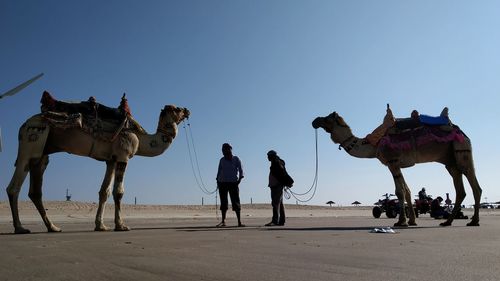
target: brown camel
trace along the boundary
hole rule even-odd
[[[480,200],[482,191],[476,178],[474,166],[470,139],[455,126],[453,127],[461,136],[459,140],[455,140],[443,142],[437,141],[431,141],[424,144],[418,144],[419,139],[415,136],[410,136],[407,143],[410,149],[398,149],[382,145],[374,146],[365,138],[358,138],[353,135],[350,128],[335,111],[326,117],[318,117],[311,124],[316,129],[321,127],[330,134],[333,142],[340,145],[346,152],[352,156],[360,158],[377,158],[380,162],[388,167],[394,179],[396,194],[400,203],[401,210],[399,219],[395,226],[401,226],[416,225],[410,190],[406,183],[400,169],[413,166],[418,163],[434,162],[443,163],[452,177],[456,192],[455,206],[449,218],[440,225],[445,226],[451,225],[466,195],[463,182],[462,174],[468,179],[472,189],[475,201],[473,218],[467,226],[479,226],[479,212]],[[407,224],[404,204],[405,200],[409,208],[409,220]]]
[[[162,109],[159,119],[157,130],[155,134],[147,134],[138,124],[130,128],[125,128],[118,134],[111,139],[103,139],[80,128],[62,128],[49,123],[43,114],[37,114],[28,119],[21,127],[19,131],[19,145],[15,171],[7,189],[12,214],[15,233],[30,233],[28,229],[23,228],[19,218],[18,207],[18,196],[22,185],[28,173],[30,174],[30,183],[29,196],[40,214],[49,232],[61,232],[60,228],[56,227],[48,218],[42,201],[42,184],[44,172],[48,164],[49,154],[60,152],[65,152],[87,157],[106,162],[106,170],[99,194],[99,204],[95,221],[95,231],[101,231],[110,230],[103,224],[103,214],[106,202],[111,192],[110,185],[113,181],[113,195],[115,206],[115,231],[126,231],[130,229],[123,223],[121,216],[121,200],[124,194],[124,188],[123,181],[126,167],[129,159],[136,155],[152,157],[160,155],[170,146],[178,131],[177,125],[191,113],[185,108],[168,105]]]

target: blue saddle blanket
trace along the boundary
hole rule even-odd
[[[420,113],[419,118],[420,122],[424,124],[431,125],[446,125],[450,123],[450,121],[448,117],[444,116],[432,116],[421,114]]]

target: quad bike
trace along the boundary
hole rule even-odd
[[[430,213],[431,209],[431,204],[432,200],[433,200],[431,196],[427,196],[425,199],[415,199],[415,203],[414,207],[415,211],[415,215],[418,219],[419,214],[423,214]]]
[[[390,218],[395,218],[400,213],[400,209],[399,200],[397,199],[391,199],[392,196],[396,196],[393,194],[389,194],[387,193],[383,195],[383,199],[379,199],[375,204],[376,206],[372,208],[372,213],[373,217],[378,218],[380,218],[381,214],[385,212],[387,217]]]

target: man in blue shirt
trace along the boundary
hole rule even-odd
[[[242,227],[244,226],[241,222],[240,212],[241,208],[239,193],[239,184],[244,176],[240,159],[232,154],[232,148],[230,144],[224,143],[222,146],[222,150],[223,156],[220,160],[216,179],[221,202],[220,208],[222,216],[222,221],[216,227],[222,227],[226,226],[225,222],[228,205],[228,192],[230,197],[233,211],[235,211],[238,222],[238,227]]]

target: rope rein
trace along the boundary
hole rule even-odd
[[[185,132],[187,145],[188,147],[188,152],[193,175],[195,179],[197,186],[203,193],[207,195],[211,195],[215,194],[215,215],[217,220],[219,219],[218,212],[218,199],[217,195],[218,187],[211,191],[205,185],[201,173],[199,166],[199,163],[193,136],[191,128],[189,121],[187,123],[189,130],[189,136],[188,134],[188,130],[186,127],[186,123],[187,122],[183,121],[183,127]],[[192,146],[193,154],[191,154],[191,148]],[[193,162],[193,155],[194,153],[194,160]],[[196,170],[194,169],[196,164]],[[191,138],[191,143],[190,141]]]
[[[187,129],[186,124],[183,120],[183,127],[185,132],[187,145],[188,147],[188,152],[191,166],[192,170],[197,186],[201,191],[207,195],[211,195],[217,192],[217,187],[213,190],[209,190],[205,185],[203,179],[201,175],[197,153],[192,132],[191,127],[189,122],[187,122]],[[187,134],[189,129],[189,135]],[[193,152],[192,154],[191,149]],[[193,159],[194,156],[194,161]],[[195,168],[196,165],[196,170]]]
[[[218,187],[212,190],[208,189],[205,184],[202,177],[195,145],[190,123],[183,121],[183,127],[185,132],[188,151],[190,163],[197,187],[205,194],[208,195],[216,194],[216,208],[217,206],[217,193]],[[309,189],[302,193],[292,191],[290,188],[284,188],[284,196],[287,200],[293,197],[299,202],[304,203],[311,201],[315,195],[317,190],[318,180],[318,137],[317,128],[315,131],[315,173],[313,181]],[[301,197],[309,195],[311,194],[307,199],[303,199],[299,197]],[[216,217],[217,215],[217,208],[216,210]]]
[[[318,137],[317,128],[315,131],[315,175],[312,183],[311,186],[306,192],[302,193],[298,193],[293,191],[289,188],[285,188],[284,191],[284,195],[286,199],[290,199],[292,196],[298,201],[304,203],[308,202],[313,199],[317,190],[318,180]],[[312,190],[312,194],[306,199],[302,199],[299,197],[308,195]]]

